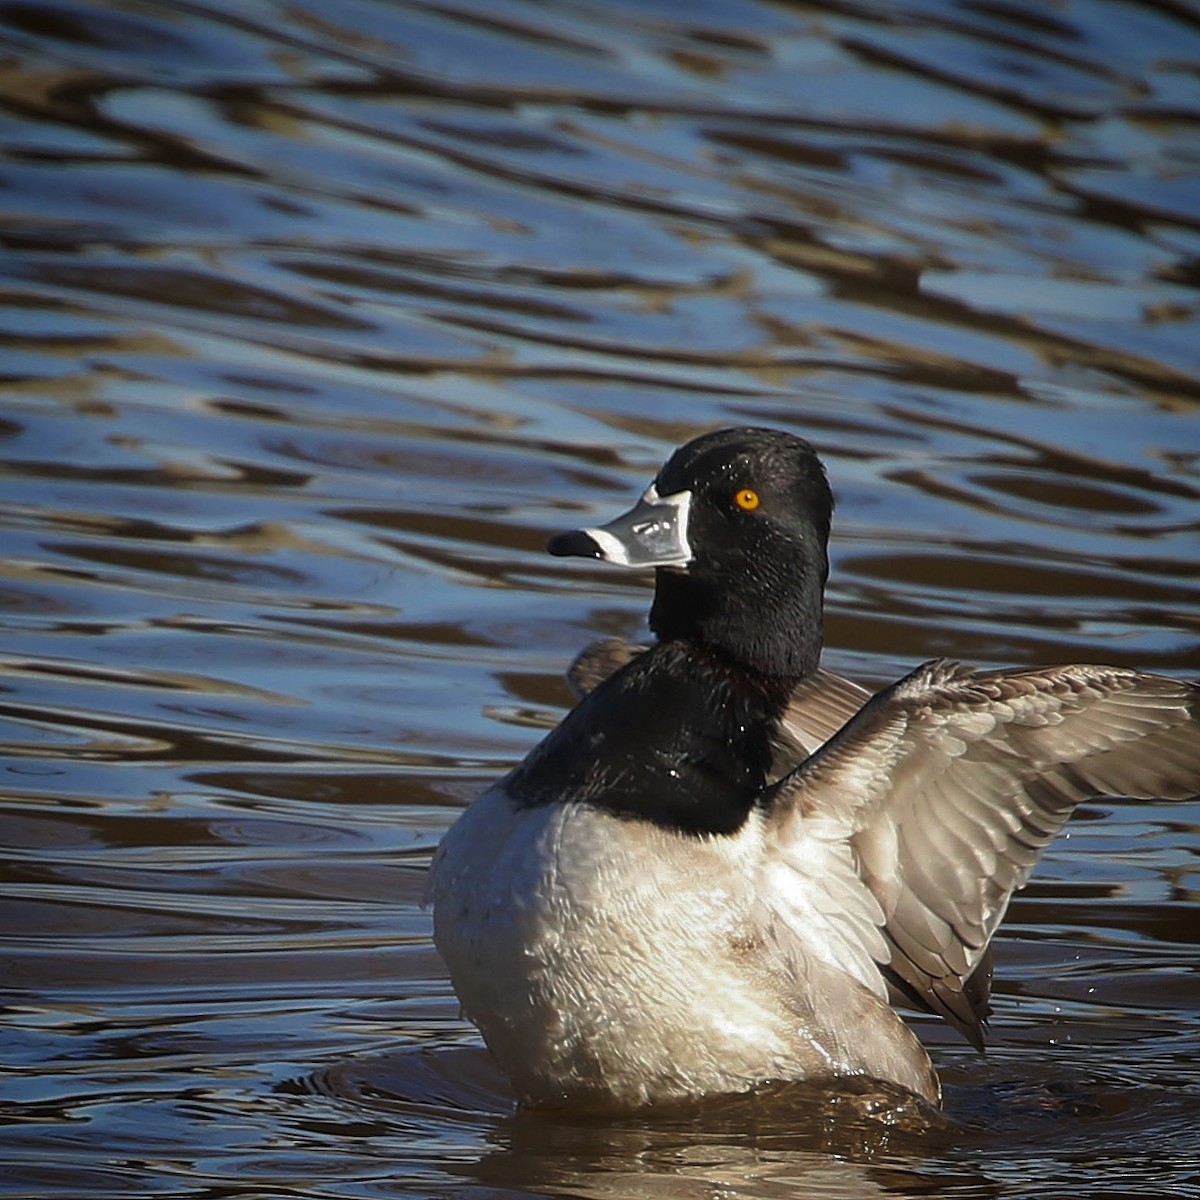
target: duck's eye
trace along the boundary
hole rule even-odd
[[[736,493],[734,499],[738,507],[746,511],[751,511],[757,508],[760,503],[760,498],[757,492],[749,488],[743,488]]]

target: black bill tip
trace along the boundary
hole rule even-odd
[[[552,536],[545,547],[551,555],[559,557],[575,557],[602,558],[603,554],[600,545],[584,530],[573,530]]]

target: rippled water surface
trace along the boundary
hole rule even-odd
[[[1013,906],[1001,936],[992,1050],[982,1061],[933,1022],[918,1022],[949,1085],[946,1126],[876,1112],[867,1097],[761,1096],[644,1121],[590,1122],[517,1114],[450,994],[420,901],[429,852],[461,806],[523,754],[568,704],[562,668],[589,638],[642,635],[649,581],[543,554],[547,532],[623,509],[674,444],[717,423],[764,422],[805,433],[822,449],[838,494],[826,664],[875,685],[938,653],[990,665],[1088,659],[1200,675],[1200,11],[1183,0],[924,0],[814,4],[716,0],[335,0],[80,3],[0,0],[0,464],[2,970],[2,1193],[30,1197],[719,1196],[1194,1196],[1200,1187],[1200,805],[1088,804]]]

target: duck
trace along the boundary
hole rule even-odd
[[[833,496],[820,457],[806,438],[777,428],[737,427],[705,433],[674,451],[630,511],[607,523],[554,535],[549,553],[655,572],[647,645],[605,641],[584,650],[569,671],[578,702],[523,760],[470,804],[444,835],[429,868],[434,939],[458,998],[524,1107],[631,1110],[747,1092],[769,1085],[873,1080],[937,1107],[941,1085],[928,1052],[900,1013],[905,1007],[940,1014],[980,1049],[989,1011],[990,944],[1012,896],[1080,801],[1101,795],[1184,800],[1200,793],[1200,685],[1116,666],[1072,665],[990,671],[934,659],[874,695],[820,667]]]

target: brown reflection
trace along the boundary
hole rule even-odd
[[[226,276],[179,268],[140,266],[127,266],[121,270],[93,268],[82,264],[43,263],[37,271],[44,284],[91,290],[180,307],[192,312],[214,312],[229,317],[281,323],[285,325],[347,331],[370,330],[371,325],[339,309],[237,282]]]

